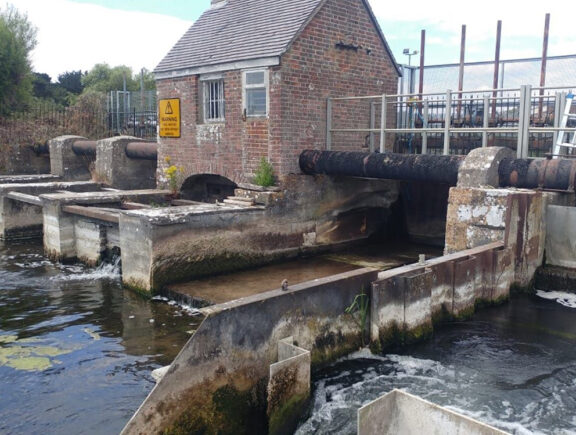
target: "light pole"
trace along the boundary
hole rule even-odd
[[[415,82],[414,77],[414,70],[415,69],[409,68],[410,74],[410,77],[408,85],[409,87],[409,93],[413,93],[414,91]],[[409,60],[408,65],[410,67],[411,65],[411,57],[416,55],[419,54],[419,50],[415,50],[411,51],[408,47],[403,50],[403,54],[408,56]]]
[[[403,54],[408,56],[409,60],[408,65],[409,67],[411,64],[411,57],[420,53],[419,52],[418,50],[413,50],[411,53],[410,49],[406,48],[403,50]]]

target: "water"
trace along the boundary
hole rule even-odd
[[[90,269],[80,265],[61,265],[45,259],[40,241],[16,245],[0,244],[0,433],[79,434],[107,434],[118,433],[154,386],[150,371],[170,363],[190,336],[189,332],[197,327],[200,319],[169,303],[146,301],[121,287],[119,268],[109,265],[99,269]]]
[[[432,340],[402,351],[376,357],[364,350],[315,374],[312,416],[300,426],[298,434],[355,434],[357,409],[396,387],[514,434],[576,434],[576,309],[568,307],[565,300],[571,301],[574,308],[575,295],[555,294],[553,301],[533,296],[515,296],[507,305],[483,310],[470,321],[449,325],[437,330]]]

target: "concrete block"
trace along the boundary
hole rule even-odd
[[[293,345],[293,336],[279,341],[278,346],[278,362],[270,366],[270,373],[267,391],[268,403],[267,412],[269,423],[269,434],[293,434],[303,413],[306,408],[310,397],[310,382],[311,360],[310,352],[297,346]]]
[[[358,435],[395,435],[399,434],[408,435],[418,435],[422,434],[433,435],[458,434],[477,435],[505,435],[505,432],[460,414],[437,405],[405,392],[396,389],[358,409]]]
[[[485,148],[478,148],[473,150],[467,155],[458,172],[458,187],[476,188],[483,187],[488,187],[497,188],[499,185],[499,176],[498,172],[501,161],[506,158],[512,159],[516,157],[515,153],[512,149],[504,147],[489,147]]]
[[[101,182],[113,188],[128,190],[143,189],[152,189],[156,187],[156,177],[157,161],[129,158],[126,154],[126,148],[130,142],[147,142],[138,138],[127,136],[119,136],[101,140],[97,142],[96,148],[95,177]]]
[[[101,261],[102,255],[106,247],[106,232],[103,226],[97,223],[88,221],[83,219],[77,218],[75,221],[75,228],[76,254],[79,260],[89,265],[95,266]]]
[[[64,180],[70,181],[91,180],[90,165],[94,162],[94,158],[87,156],[80,156],[76,155],[72,148],[75,141],[85,139],[84,137],[76,136],[60,136],[49,141],[51,173],[60,177]]]

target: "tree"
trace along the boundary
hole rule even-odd
[[[71,71],[62,73],[58,77],[58,83],[67,91],[73,94],[78,95],[82,93],[84,86],[82,83],[83,73],[79,70],[77,71]]]
[[[26,110],[32,98],[32,77],[29,57],[30,51],[36,46],[36,28],[29,22],[26,14],[19,13],[13,6],[9,5],[5,10],[0,10],[0,115],[7,115],[15,111]]]
[[[134,80],[131,68],[124,66],[118,66],[111,68],[107,63],[102,63],[94,66],[82,79],[82,83],[86,89],[93,91],[107,92],[117,90],[123,90],[125,81],[127,91],[134,91],[138,89],[139,85],[136,80]]]

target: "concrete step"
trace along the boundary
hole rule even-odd
[[[227,198],[222,201],[226,204],[245,206],[253,206],[255,203],[253,199],[252,198],[248,198],[233,196],[231,196]]]

